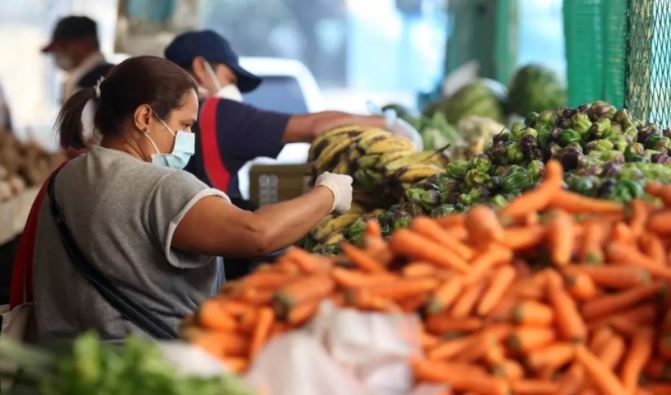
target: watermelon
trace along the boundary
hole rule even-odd
[[[507,107],[507,113],[512,114],[525,115],[532,112],[540,113],[545,110],[559,108],[565,106],[567,101],[567,95],[566,90],[556,73],[544,66],[535,64],[530,64],[518,69],[514,75],[510,83]]]

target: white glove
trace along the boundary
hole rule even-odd
[[[423,141],[419,132],[410,124],[397,116],[396,112],[392,109],[389,109],[384,112],[385,122],[385,129],[394,134],[407,139],[413,142],[419,151],[423,150]]]
[[[315,186],[323,186],[329,189],[333,193],[334,197],[333,205],[331,209],[331,212],[335,211],[341,213],[348,211],[351,207],[353,190],[352,186],[353,180],[350,175],[334,174],[328,172],[324,172],[316,179]]]

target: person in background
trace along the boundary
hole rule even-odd
[[[96,22],[85,16],[68,16],[59,20],[53,32],[51,41],[46,46],[42,48],[42,52],[52,55],[57,66],[68,74],[63,86],[62,99],[63,103],[78,90],[82,88],[93,87],[101,77],[106,75],[113,65],[107,62],[100,49]]]
[[[165,50],[165,57],[188,71],[195,79],[199,86],[198,91],[202,104],[198,122],[194,127],[197,141],[195,154],[186,169],[208,184],[226,192],[234,201],[241,197],[238,184],[237,173],[245,163],[258,157],[276,158],[286,143],[309,142],[319,135],[333,128],[351,124],[380,127],[408,138],[421,145],[421,136],[411,125],[399,119],[390,119],[383,116],[364,116],[335,111],[329,111],[307,114],[286,114],[264,110],[242,103],[242,92],[250,92],[261,84],[261,79],[240,66],[237,56],[226,39],[214,31],[206,30],[183,33],[176,37]]]
[[[183,33],[176,37],[165,50],[165,57],[188,71],[198,83],[198,93],[201,104],[198,121],[193,127],[196,137],[196,149],[195,154],[185,169],[207,184],[227,193],[235,205],[246,210],[254,210],[258,207],[256,203],[242,198],[238,182],[238,171],[249,161],[259,157],[276,158],[286,143],[309,142],[319,135],[333,128],[350,124],[380,127],[411,139],[421,148],[421,137],[413,127],[399,119],[391,119],[380,116],[364,116],[335,111],[329,111],[307,114],[289,114],[267,111],[242,103],[242,93],[254,90],[262,83],[261,79],[240,66],[237,55],[224,37],[210,30]],[[224,256],[224,270],[227,281],[246,275],[251,269],[254,262]]]

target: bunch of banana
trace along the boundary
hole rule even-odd
[[[347,239],[346,230],[359,219],[366,220],[372,218],[376,218],[384,212],[381,208],[365,213],[362,206],[354,204],[351,210],[346,213],[339,215],[330,215],[324,218],[310,233],[311,240],[313,244],[312,251],[330,251],[337,252],[337,247],[339,243]]]

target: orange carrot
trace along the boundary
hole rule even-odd
[[[314,274],[326,271],[330,268],[331,264],[327,258],[315,256],[302,249],[294,247],[290,247],[285,254],[285,257],[294,261],[303,272],[309,274]]]
[[[411,229],[425,237],[449,249],[463,259],[469,260],[473,255],[473,250],[465,244],[456,239],[454,236],[447,231],[437,222],[433,219],[419,216],[421,217],[415,217],[411,224]]]
[[[620,395],[627,394],[625,388],[620,382],[613,372],[606,366],[593,354],[582,345],[576,347],[576,359],[584,368],[587,375],[603,395]]]
[[[651,258],[655,261],[661,266],[667,266],[667,258],[665,249],[663,244],[661,240],[658,235],[650,232],[644,232],[640,238],[640,247],[644,254]]]
[[[363,288],[349,293],[347,297],[350,301],[349,304],[353,305],[362,310],[369,310],[387,312],[400,312],[401,308],[392,300],[371,293],[369,289]]]
[[[289,312],[287,318],[287,322],[292,325],[298,325],[302,324],[312,317],[317,311],[321,301],[317,299],[310,300],[304,301],[297,305],[292,308]]]
[[[512,381],[512,390],[514,394],[519,395],[552,395],[556,394],[559,389],[559,385],[555,382],[542,380],[524,379],[526,380],[518,380]]]
[[[275,291],[268,289],[246,288],[240,296],[239,294],[239,299],[242,301],[255,306],[259,306],[266,305],[271,302],[275,294]]]
[[[635,237],[632,231],[627,224],[621,222],[615,223],[611,237],[611,240],[625,244],[629,245],[631,244],[635,244]]]
[[[242,279],[244,286],[262,288],[275,289],[285,285],[296,279],[296,276],[291,274],[266,271],[258,271],[247,276]]]
[[[387,285],[394,283],[397,279],[397,277],[390,273],[384,273],[366,274],[358,271],[345,269],[336,267],[331,272],[333,278],[338,285],[345,288],[354,288],[373,287]]]
[[[292,306],[299,304],[304,301],[315,299],[319,299],[328,296],[335,288],[335,282],[328,274],[316,274],[300,278],[279,290],[274,297],[274,302],[281,314],[283,310],[290,310]]]
[[[562,187],[563,177],[563,173],[561,165],[555,160],[550,160],[545,167],[545,178],[537,188],[525,193],[514,199],[501,211],[502,217],[506,218],[515,219],[523,217],[529,213],[541,210],[548,205],[556,193],[560,191]]]
[[[372,237],[382,237],[382,233],[380,224],[379,223],[376,219],[371,219],[366,222],[365,232],[367,236]]]
[[[602,246],[607,236],[606,228],[604,224],[594,221],[589,221],[584,226],[584,232],[581,249],[579,253],[579,258],[584,262],[592,264],[602,263],[604,260],[604,255]]]
[[[525,353],[542,348],[553,342],[556,339],[554,330],[550,328],[534,327],[517,327],[509,338],[508,343],[511,348],[516,351]]]
[[[514,321],[521,325],[530,326],[547,326],[553,323],[554,317],[554,311],[546,305],[542,303],[530,300],[522,301],[513,308],[512,316]]]
[[[653,304],[646,303],[618,313],[614,315],[610,315],[589,323],[591,327],[599,327],[605,325],[612,325],[622,330],[623,326],[622,323],[628,323],[635,326],[638,325],[649,325],[654,321],[657,316],[657,310]]]
[[[403,267],[402,271],[402,275],[409,278],[424,277],[435,275],[437,271],[435,266],[433,264],[425,262],[414,262],[410,263]]]
[[[626,389],[629,394],[634,393],[637,388],[639,377],[645,365],[651,357],[653,346],[653,338],[654,334],[651,328],[641,328],[634,335],[630,346],[622,367],[620,378]]]
[[[426,332],[422,331],[420,333],[420,346],[424,349],[429,349],[434,347],[441,341],[438,337]]]
[[[666,207],[671,206],[671,188],[662,184],[658,182],[653,181],[646,184],[646,192],[651,195],[660,198],[663,202]]]
[[[573,219],[569,214],[561,211],[553,212],[547,223],[547,233],[548,241],[553,263],[560,265],[565,265],[569,263],[575,246],[575,239]]]
[[[614,335],[613,329],[608,326],[600,326],[592,335],[589,344],[589,349],[595,354],[599,354]]]
[[[639,237],[642,233],[644,229],[649,216],[649,210],[646,202],[640,199],[634,199],[629,204],[629,211],[630,213],[629,224],[632,232],[635,237]]]
[[[399,307],[403,310],[402,311],[411,313],[420,311],[427,303],[429,299],[428,293],[423,293],[412,296],[410,296],[401,300],[398,300]]]
[[[575,348],[571,343],[555,343],[541,349],[530,352],[527,358],[528,365],[533,369],[538,370],[547,367],[556,370],[574,360]]]
[[[485,281],[480,281],[475,283],[468,285],[460,296],[456,300],[451,310],[451,315],[456,318],[465,318],[472,312],[485,287]]]
[[[258,308],[253,308],[240,315],[239,316],[239,324],[238,326],[240,331],[244,333],[248,333],[252,332],[256,325],[256,321],[258,317]]]
[[[402,278],[395,282],[389,286],[380,286],[371,288],[370,291],[372,294],[398,301],[407,298],[430,292],[437,288],[439,284],[438,280],[434,278]]]
[[[657,356],[650,359],[644,368],[643,372],[647,378],[656,381],[664,381],[668,382],[670,377],[671,371],[671,367],[666,360],[658,356]]]
[[[605,265],[607,266],[582,266],[578,267],[578,271],[587,275],[599,286],[614,289],[625,289],[647,284],[651,283],[651,275],[647,270],[637,267]]]
[[[512,253],[509,249],[494,245],[491,246],[479,255],[474,258],[470,270],[466,274],[464,278],[464,283],[469,284],[478,280],[493,267],[502,263],[509,262],[512,258]]]
[[[571,341],[583,341],[587,336],[587,328],[582,318],[574,301],[566,291],[562,284],[561,276],[555,272],[550,272],[547,279],[548,289],[548,299],[553,307],[555,312],[555,319],[564,338]]]
[[[247,314],[251,311],[254,311],[254,307],[245,303],[233,300],[227,299],[216,300],[221,304],[222,309],[232,316],[235,317],[239,317],[243,316]]]
[[[456,226],[464,226],[465,222],[465,215],[461,213],[456,214],[449,214],[451,215],[436,218],[435,221],[440,225],[445,228]]]
[[[608,369],[613,370],[617,367],[623,356],[625,351],[625,343],[621,336],[613,335],[608,341],[600,351],[596,354],[598,357]]]
[[[654,260],[643,254],[633,247],[619,242],[613,242],[608,246],[607,251],[609,258],[614,264],[639,267],[646,269],[654,276],[662,278],[667,280],[671,279],[671,269],[663,266]]]
[[[464,351],[467,347],[471,346],[480,339],[477,335],[473,335],[469,336],[465,336],[454,339],[442,341],[428,351],[428,358],[431,360],[438,360],[449,359]]]
[[[652,385],[647,385],[642,388],[650,393],[650,394],[655,395],[671,395],[671,384],[650,384]]]
[[[198,322],[204,327],[216,331],[228,331],[236,329],[236,323],[233,317],[224,310],[223,305],[217,300],[209,299],[211,300],[205,300],[201,305],[198,311],[197,318]]]
[[[431,297],[427,306],[427,312],[430,314],[437,314],[450,307],[463,288],[463,283],[461,278],[457,276],[453,276],[442,283],[434,292]]]
[[[501,241],[504,235],[503,229],[494,211],[489,207],[481,205],[476,205],[467,212],[465,220],[465,224],[469,234],[469,239],[473,245],[486,247],[489,243]]]
[[[563,190],[559,190],[550,200],[549,207],[560,209],[570,213],[580,213],[601,214],[620,213],[623,208],[621,204],[615,202],[587,197],[576,193]]]
[[[593,280],[585,274],[578,272],[567,275],[566,280],[566,285],[569,292],[576,300],[586,301],[594,298],[599,292]]]
[[[496,304],[512,284],[515,278],[515,269],[510,266],[505,266],[496,271],[488,287],[482,296],[477,308],[477,314],[483,316],[489,313],[494,308]]]
[[[377,262],[381,264],[386,266],[394,258],[394,254],[390,249],[388,245],[383,238],[379,237],[369,236],[365,236],[365,251],[367,255]]]
[[[658,342],[657,349],[658,354],[667,360],[671,360],[671,335],[664,335],[659,338]]]
[[[462,243],[467,241],[468,239],[468,232],[465,226],[463,225],[456,225],[454,226],[444,227],[445,231],[450,234],[451,237],[456,240],[462,242]]]
[[[269,335],[272,324],[273,324],[274,316],[273,310],[267,307],[262,307],[259,312],[256,328],[255,328],[249,350],[249,358],[252,360],[261,349],[265,343]]]
[[[398,254],[432,262],[442,266],[454,269],[458,271],[464,272],[468,271],[470,267],[463,258],[460,257],[447,248],[417,233],[407,229],[400,229],[391,236],[389,243],[392,250]]]
[[[465,392],[473,391],[479,394],[486,395],[507,395],[509,392],[509,388],[505,381],[501,379],[494,378],[488,375],[475,365],[460,363],[452,363],[418,360],[412,360],[411,364],[416,379],[429,382],[449,384],[454,390]]]
[[[436,334],[442,334],[453,331],[458,332],[473,332],[479,330],[483,324],[482,320],[474,317],[469,317],[462,319],[456,319],[446,314],[439,315],[431,315],[426,318],[426,325],[428,330]]]
[[[583,367],[579,364],[573,363],[566,373],[563,375],[559,381],[559,388],[556,395],[573,395],[577,393],[580,389],[583,384],[584,380],[584,371]]]
[[[377,261],[370,256],[364,251],[356,247],[351,244],[345,242],[340,245],[341,249],[345,255],[363,271],[370,273],[378,273],[386,271],[386,270],[383,264]]]
[[[646,300],[658,294],[661,288],[662,284],[658,282],[649,285],[641,286],[628,290],[614,294],[601,296],[585,303],[582,307],[582,313],[585,319],[590,320],[602,316],[619,312],[642,301]]]
[[[671,233],[671,210],[666,210],[655,213],[653,213],[650,217],[647,224],[647,229],[655,233],[660,234],[667,234]]]
[[[249,350],[250,344],[249,340],[243,336],[233,332],[210,332],[198,331],[197,334],[190,337],[190,341],[194,344],[219,357],[228,356],[242,356],[247,354]]]
[[[542,241],[546,234],[545,226],[537,225],[527,226],[511,227],[505,228],[503,237],[501,243],[512,250],[515,251],[528,249],[539,244]]]
[[[525,373],[523,368],[521,364],[514,360],[510,359],[506,359],[501,363],[497,365],[493,368],[494,375],[504,377],[510,380],[519,380],[523,378]]]

